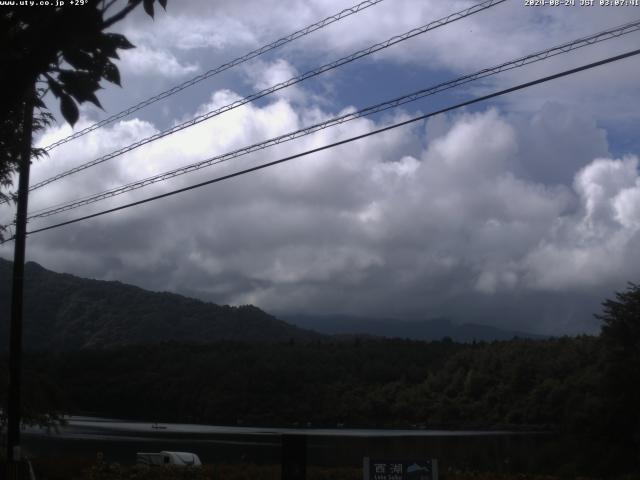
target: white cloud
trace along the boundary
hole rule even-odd
[[[615,206],[619,195],[634,187],[638,176],[638,163],[637,158],[631,157],[620,161],[612,161],[608,159],[596,159],[576,175],[575,188],[581,198],[585,211],[584,221],[589,230],[598,233],[602,230],[608,233],[612,223],[615,219]]]
[[[257,60],[249,64],[245,64],[243,71],[247,76],[255,92],[264,90],[285,82],[294,77],[300,74],[290,63],[283,59],[278,59],[272,62],[268,62],[261,60]],[[280,90],[274,93],[274,97],[288,99],[298,103],[302,103],[306,101],[306,94],[297,84],[293,86]]]
[[[215,2],[192,0],[172,7],[152,22],[141,12],[128,18],[120,27],[140,48],[126,53],[136,59],[127,66],[148,78],[160,74],[177,78],[197,69],[207,70],[357,3],[334,0],[273,0],[219,1]],[[387,49],[366,60],[359,60],[345,70],[349,72],[341,81],[348,83],[359,65],[376,63],[403,75],[402,69],[408,65],[421,68],[422,88],[431,85],[431,72],[438,73],[437,78],[453,78],[615,26],[628,22],[627,9],[599,7],[526,8],[518,1],[509,1]],[[307,70],[470,6],[471,2],[463,0],[445,2],[434,0],[387,0],[289,44],[266,57],[264,61],[253,60],[241,73],[249,72],[254,85],[264,86],[288,73]],[[606,120],[608,128],[627,128],[639,118],[634,105],[640,88],[637,82],[638,62],[631,59],[569,78],[516,93],[501,99],[509,111],[538,112],[543,104],[556,101],[580,109],[579,115],[596,116],[601,123]],[[473,84],[457,91],[486,92],[523,82],[628,50],[640,33],[615,39],[488,79],[480,86]],[[320,91],[331,91],[330,99],[345,104],[358,101],[340,97],[340,72],[333,71],[318,78]],[[390,98],[400,93],[382,79],[371,78],[371,88],[380,92],[380,98]],[[185,96],[193,95],[200,104],[209,94],[203,84],[176,98],[174,105],[181,105]],[[306,100],[297,87],[278,93],[301,103]],[[540,134],[553,132],[553,123],[548,123],[539,129]],[[575,170],[567,168],[562,174],[566,181]],[[235,75],[239,70],[232,70],[224,74]],[[310,103],[319,103],[319,98],[311,98]],[[155,85],[159,91],[168,86]]]
[[[227,17],[217,17],[213,19],[190,18],[186,21],[178,17],[167,16],[166,24],[162,31],[166,42],[177,47],[178,49],[187,50],[207,48],[212,48],[219,50],[229,47],[245,46],[250,47],[256,44],[255,34],[248,29],[239,19]],[[187,22],[188,28],[184,28]]]
[[[519,318],[495,318],[491,321],[526,329],[577,331],[591,324],[583,310],[562,321],[544,314],[544,324],[528,324],[548,306],[535,295],[562,292],[591,295],[594,288],[609,292],[640,273],[632,259],[639,246],[640,192],[637,158],[596,158],[607,145],[599,141],[582,148],[569,148],[601,133],[596,124],[556,104],[558,137],[568,146],[559,150],[554,143],[540,143],[535,155],[577,166],[573,186],[539,182],[526,173],[531,157],[526,148],[538,132],[518,127],[537,118],[506,116],[495,109],[434,119],[425,129],[400,129],[169,199],[30,237],[30,257],[49,267],[104,278],[115,278],[158,289],[176,289],[224,303],[253,302],[266,309],[297,311],[339,311],[364,314],[424,316],[454,313],[461,320],[475,320],[482,305],[508,305],[515,296],[523,301]],[[334,115],[313,105],[294,108],[288,99],[281,98],[262,106],[246,105],[227,114],[184,131],[33,195],[33,209],[157,173],[298,128],[305,117],[324,118]],[[156,131],[151,123],[134,120],[119,123],[53,151],[51,157],[34,165],[35,180],[99,154]],[[361,119],[224,166],[200,172],[127,196],[128,201],[199,181],[239,168],[275,159],[380,127],[380,122]],[[220,90],[199,110],[208,110],[239,98],[235,92]],[[113,207],[126,201],[122,197],[105,204]],[[55,219],[73,218],[77,211]],[[420,152],[414,146],[425,143]]]
[[[146,76],[160,76],[175,79],[189,75],[191,75],[200,69],[199,65],[194,63],[181,63],[169,50],[155,49],[144,45],[140,45],[133,49],[120,52],[121,60],[117,63],[125,75]]]
[[[615,219],[624,227],[628,229],[633,229],[637,230],[640,226],[640,180],[636,178],[636,183],[634,187],[624,189],[620,191],[613,201],[615,214]]]
[[[266,309],[407,316],[454,315],[461,320],[479,320],[541,331],[574,332],[593,327],[590,317],[602,298],[640,275],[635,259],[640,245],[640,184],[637,151],[615,148],[615,134],[626,130],[631,142],[637,129],[638,63],[633,59],[504,97],[499,108],[434,117],[425,126],[397,130],[183,195],[29,238],[30,257],[49,267],[95,277],[134,282],[150,288],[178,290],[220,302],[255,303]],[[391,98],[400,93],[393,79],[415,75],[422,87],[626,22],[629,11],[617,8],[526,8],[515,0],[421,36],[259,102],[236,109],[33,194],[29,206],[34,209],[133,181],[294,130],[365,105],[341,92],[367,63],[365,88],[362,98]],[[338,0],[222,0],[215,2],[194,0],[174,5],[151,21],[140,9],[120,26],[138,48],[122,54],[123,88],[100,93],[124,108],[189,76],[218,65],[357,2]],[[231,103],[247,93],[234,86],[243,83],[258,91],[316,66],[471,5],[469,1],[388,0],[240,68],[208,80],[162,103],[165,118],[152,109],[53,150],[51,157],[34,163],[32,183],[121,147],[185,119]],[[319,146],[409,117],[401,113],[379,120],[363,119],[146,189],[82,210],[85,214]],[[468,89],[477,94],[552,73],[629,49],[638,33],[501,75]],[[47,130],[42,145],[72,133],[68,126]],[[77,211],[46,221],[32,221],[32,228],[76,216]],[[398,77],[376,76],[374,67],[389,69]],[[88,125],[85,109],[76,130]],[[5,220],[13,213],[0,208]],[[0,250],[8,258],[7,245]]]
[[[638,275],[634,265],[629,263],[640,245],[639,226],[637,220],[640,210],[638,200],[640,193],[637,156],[621,159],[596,159],[576,174],[574,187],[580,202],[580,208],[576,214],[559,219],[550,233],[537,248],[530,252],[525,261],[530,273],[529,281],[534,288],[566,290],[629,280]]]

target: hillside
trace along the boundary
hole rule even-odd
[[[51,271],[33,262],[28,262],[25,267],[25,348],[29,350],[65,350],[112,347],[141,344],[154,344],[172,341],[184,343],[208,343],[226,340],[244,342],[287,342],[291,340],[302,342],[320,340],[326,335],[352,336],[357,335],[401,338],[428,341],[449,337],[458,342],[506,340],[516,337],[525,338],[543,338],[520,332],[509,331],[483,325],[457,325],[446,319],[435,319],[420,321],[405,321],[394,319],[373,319],[341,315],[278,315],[283,321],[253,306],[230,307],[218,305],[167,292],[152,292],[116,281],[97,281]],[[0,258],[0,313],[8,318],[10,307],[11,279],[12,262]],[[0,351],[6,350],[8,322],[0,322]]]
[[[27,350],[64,350],[111,347],[140,344],[153,344],[170,341],[190,343],[206,343],[224,340],[244,342],[264,342],[309,341],[321,338],[320,334],[304,330],[281,321],[253,306],[230,307],[213,304],[175,294],[152,292],[118,282],[93,280],[52,272],[33,262],[28,262],[25,267],[25,332],[24,345]],[[0,312],[3,318],[8,318],[10,306],[12,262],[0,258]],[[0,325],[0,350],[6,350],[8,322],[2,321]]]

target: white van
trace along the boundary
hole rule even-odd
[[[188,452],[182,452],[162,451],[158,453],[150,453],[140,452],[136,454],[137,459],[136,463],[139,465],[160,466],[166,465],[189,466],[200,466],[202,465],[198,455]]]

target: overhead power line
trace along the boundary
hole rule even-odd
[[[343,10],[322,20],[261,47],[233,60],[209,70],[208,71],[145,100],[141,102],[72,134],[45,147],[44,150],[49,151],[61,145],[127,116],[156,102],[173,95],[204,80],[216,75],[293,41],[377,4],[385,0],[367,0]]]
[[[226,180],[279,164],[298,158],[329,149],[378,134],[457,109],[530,87],[573,74],[617,61],[640,54],[640,48],[632,51],[605,59],[528,82],[464,102],[401,122],[327,145],[313,149],[227,175],[219,177],[193,185],[106,210],[27,232],[28,234],[32,234],[46,231],[140,205]]]
[[[87,205],[195,171],[305,136],[327,128],[403,105],[473,81],[547,59],[576,49],[640,30],[640,19],[624,25],[608,29],[596,34],[578,39],[541,51],[534,53],[442,83],[354,112],[340,116],[282,135],[188,165],[95,194],[35,211],[27,218],[31,219],[42,218]]]
[[[35,190],[56,181],[112,159],[154,141],[165,137],[241,106],[262,98],[275,92],[349,63],[387,48],[391,46],[466,17],[488,9],[508,0],[486,0],[470,7],[429,23],[421,27],[415,28],[407,32],[353,53],[349,55],[267,88],[226,105],[213,110],[136,142],[91,161],[85,163],[32,185],[30,190]]]

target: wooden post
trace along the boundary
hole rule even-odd
[[[288,435],[286,434],[281,436],[282,453],[281,480],[306,480],[306,469],[307,437],[304,435]]]
[[[21,409],[21,382],[22,348],[23,306],[24,266],[25,261],[26,231],[30,165],[34,100],[35,89],[32,85],[28,91],[24,101],[22,150],[18,169],[19,173],[15,239],[12,287],[9,360],[9,383],[7,413],[8,417],[7,442],[7,461],[9,465],[19,462],[21,458],[20,437]]]

